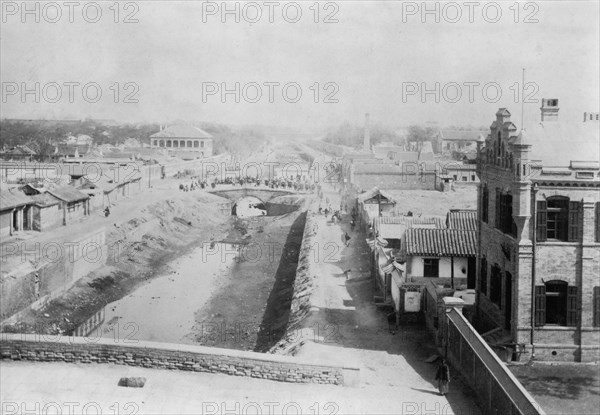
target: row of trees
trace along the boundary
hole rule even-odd
[[[133,138],[143,143],[150,143],[150,136],[160,130],[160,125],[152,123],[144,124],[122,124],[116,125],[111,122],[105,122],[93,120],[76,121],[16,120],[0,120],[0,149],[9,149],[19,145],[26,145],[43,157],[54,152],[54,147],[70,136],[86,135],[92,138],[93,144],[100,145],[104,144],[117,145],[122,144],[127,138]],[[199,126],[214,137],[214,149],[216,154],[223,153],[238,153],[255,148],[263,144],[266,140],[265,134],[259,129],[251,127],[233,128],[227,125],[212,123],[204,123]]]

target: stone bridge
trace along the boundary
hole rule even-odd
[[[209,193],[229,199],[232,203],[234,205],[243,198],[248,197],[254,197],[260,200],[264,204],[276,197],[297,194],[303,194],[306,192],[301,192],[291,189],[280,189],[267,187],[245,186],[231,186],[208,190]]]

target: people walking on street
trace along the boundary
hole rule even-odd
[[[109,207],[106,207],[104,210],[105,217],[108,217],[110,215],[110,211]]]
[[[448,393],[450,377],[449,368],[444,358],[442,358],[438,367],[435,380],[439,381],[438,382],[438,389],[441,396],[445,395]]]

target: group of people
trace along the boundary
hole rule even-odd
[[[192,180],[191,182],[186,184],[180,182],[179,189],[185,192],[201,189],[208,187],[208,183],[205,181],[196,180]],[[213,188],[215,187],[213,183]]]

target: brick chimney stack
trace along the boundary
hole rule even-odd
[[[559,110],[558,103],[558,99],[542,99],[542,105],[540,109],[541,111],[541,122],[555,121],[559,120],[558,119],[558,114]]]
[[[364,151],[369,152],[371,151],[370,142],[370,117],[369,113],[365,113],[365,125],[364,136],[363,147]]]

